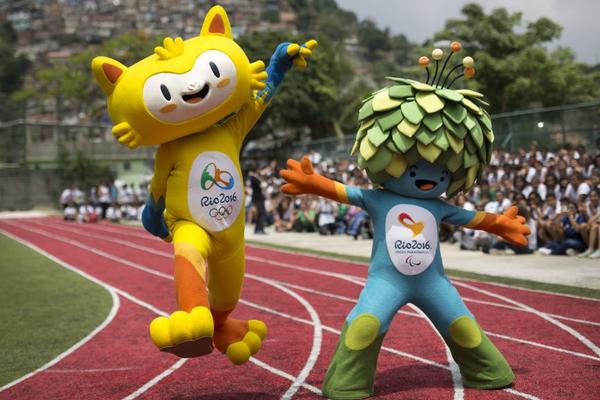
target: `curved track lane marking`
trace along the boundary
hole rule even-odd
[[[60,265],[72,271],[77,273],[99,285],[110,293],[112,301],[112,306],[105,320],[87,335],[68,349],[37,369],[1,387],[0,392],[10,388],[51,367],[77,350],[92,339],[107,326],[113,321],[120,307],[120,300],[113,288],[98,280],[90,279],[91,277],[83,274],[75,268],[65,265],[57,258],[34,245],[29,243],[0,228],[0,233],[35,251],[48,258]]]
[[[558,347],[547,345],[537,342],[527,340],[504,335],[484,330],[487,335],[500,338],[506,340],[529,345],[567,354],[596,361],[600,361],[600,357],[573,351]],[[298,285],[292,284],[282,281],[276,281],[285,286],[309,293],[321,296],[335,299],[356,304],[357,299],[333,294],[316,290]],[[419,318],[427,318],[416,312],[412,312],[400,310],[396,313]],[[523,310],[521,308],[510,306],[506,306],[510,309],[521,311]]]
[[[79,269],[63,261],[35,245],[8,232],[0,228],[0,232],[52,260],[61,266],[74,272],[106,288],[110,293],[115,295],[116,303],[120,305],[117,294],[159,315],[168,316],[169,314],[146,302],[126,292],[98,279]],[[288,380],[295,382],[297,378],[266,363],[252,357],[250,360],[256,365],[264,369]],[[155,381],[154,385],[183,365],[188,359],[182,359],[144,385],[146,391],[152,386],[146,386],[150,382]],[[7,389],[19,383],[32,376],[36,373],[55,364],[67,355],[66,353],[61,359],[55,358],[52,362],[45,365],[39,369],[12,382],[0,389],[2,390]],[[317,394],[321,393],[319,389],[312,385],[303,382],[299,386]],[[46,236],[61,241],[65,241],[37,230],[39,235]],[[16,226],[19,229],[28,230],[33,232],[35,230]],[[76,347],[78,348],[85,343],[79,342]],[[76,350],[73,345],[69,354]],[[97,334],[101,330],[99,325]],[[116,315],[116,310],[111,319]],[[12,224],[8,223],[8,225],[15,226]],[[311,320],[308,324],[312,324]],[[142,391],[138,396],[143,393]]]
[[[567,332],[578,340],[591,350],[598,356],[600,356],[600,348],[583,335],[576,330],[549,316],[525,304],[487,290],[478,288],[472,285],[461,282],[456,282],[456,285],[464,287],[492,297],[497,298],[506,302],[522,308],[534,314]]]
[[[157,384],[163,379],[170,375],[188,361],[188,359],[181,359],[176,362],[170,367],[159,374],[147,382],[142,386],[134,392],[127,396],[122,399],[124,400],[132,400],[138,397],[150,389]]]
[[[268,278],[263,278],[253,274],[246,273],[245,276],[272,286],[286,293],[303,305],[308,312],[311,318],[314,331],[312,347],[308,358],[304,366],[291,385],[281,398],[286,400],[292,398],[306,380],[313,368],[319,356],[322,342],[322,325],[318,314],[314,308],[306,299],[290,289]]]
[[[104,257],[120,261],[124,264],[143,271],[149,273],[169,279],[174,279],[170,276],[128,261],[100,250],[91,248],[73,240],[62,238],[58,238],[45,231],[43,231],[33,228],[16,227],[20,229],[28,230],[53,239],[65,242],[95,253]],[[364,279],[350,275],[334,273],[330,273],[323,271],[317,271],[324,275],[331,276],[360,285],[364,285]],[[293,269],[308,270],[307,272],[312,272],[316,271],[309,268],[301,267],[296,267],[290,264],[276,262],[256,257],[252,258],[257,258],[262,262],[278,265],[282,264]],[[509,393],[527,398],[535,399],[537,397],[511,389]],[[389,349],[393,353],[403,355],[408,354],[393,349]],[[137,249],[144,250],[145,246],[138,245],[132,243]],[[151,252],[158,253],[168,254],[168,253],[157,251],[151,248]],[[451,367],[447,366],[443,366],[443,368],[451,371]],[[110,242],[109,238],[99,237]],[[427,359],[428,363],[438,364]],[[410,355],[410,358],[417,359],[416,356]],[[122,240],[118,243],[123,244]],[[423,359],[419,357],[420,360],[425,360]],[[13,226],[14,224],[7,224]]]
[[[314,332],[313,343],[309,357],[301,371],[288,390],[282,397],[282,399],[288,399],[292,397],[302,385],[311,371],[319,355],[322,338],[322,330],[320,320],[316,311],[304,298],[293,291],[266,278],[262,278],[251,274],[245,274],[248,278],[263,282],[279,289],[293,297],[305,307],[314,322]],[[143,266],[141,265],[85,245],[79,242],[62,237],[52,236],[45,231],[20,227],[22,230],[30,230],[42,235],[51,237],[55,239],[94,253],[148,273],[167,279],[173,280],[172,276]],[[144,392],[164,378],[169,375],[183,364],[176,363],[170,368],[159,375],[142,387],[140,393],[136,394],[133,398]],[[146,389],[142,390],[146,385],[149,385]],[[159,252],[153,251],[154,255]],[[169,254],[168,258],[173,258]],[[177,366],[173,369],[176,364]],[[12,224],[7,224],[13,226]]]
[[[52,224],[56,229],[79,234],[85,234],[89,237],[115,243],[160,256],[172,258],[172,254],[158,250],[124,240],[107,237],[91,234],[88,232],[66,227],[62,224]],[[303,271],[332,277],[345,280],[360,286],[364,286],[365,281],[362,277],[346,274],[332,273],[280,262],[259,258],[262,262],[277,265],[286,268],[290,268]],[[544,344],[514,337],[486,331],[491,336],[497,337],[505,340],[509,340],[571,355],[584,358],[600,361],[600,358],[594,356]],[[548,315],[532,308],[526,309],[522,307],[518,307],[508,306],[496,303],[492,303],[504,308],[509,307],[515,310],[527,312],[537,315],[543,314]],[[133,267],[166,278],[172,278],[171,275],[161,273],[155,270],[144,267],[134,263]],[[419,317],[424,317],[418,314],[409,313],[405,311],[398,312]],[[99,249],[97,254],[101,255],[105,254]],[[294,287],[284,282],[280,282],[289,287]],[[85,246],[79,246],[85,249],[89,248]],[[247,256],[249,260],[253,256]],[[301,290],[305,288],[295,287]],[[156,240],[151,238],[154,242]],[[130,263],[126,261],[123,263]],[[483,303],[488,302],[479,301]]]
[[[54,235],[49,232],[33,228],[18,226],[7,222],[8,225],[46,237],[72,245],[97,254],[135,269],[158,276],[164,279],[173,280],[172,276],[144,267],[140,265],[91,247],[85,245],[79,242]],[[154,312],[159,315],[168,315],[167,313],[133,296],[126,292],[112,286],[105,284],[124,297]],[[391,353],[445,369],[450,371],[450,367],[438,363],[433,361],[394,349],[383,347],[381,348]],[[246,301],[240,301],[240,302],[263,310],[267,310],[276,315],[284,316],[290,319],[309,324],[313,322],[295,317]],[[155,254],[171,258],[171,254],[150,249]],[[323,330],[327,330],[339,335],[341,332],[333,328],[323,326]],[[305,383],[304,387],[314,392],[314,388],[320,393],[319,389]],[[135,245],[139,250],[144,250],[145,246]],[[284,375],[280,374],[283,377],[291,376],[285,372]],[[107,240],[110,238],[104,238],[100,237],[102,239]],[[122,244],[125,241],[118,241]]]
[[[421,318],[425,319],[431,328],[441,341],[445,351],[452,378],[454,393],[453,400],[464,400],[464,389],[462,377],[458,364],[454,360],[449,348],[439,332],[435,327],[431,321],[427,317],[424,312],[414,305],[409,303],[409,307],[413,309],[415,313],[419,315]]]
[[[368,263],[348,260],[338,257],[306,253],[301,249],[294,251],[287,249],[281,249],[268,246],[262,246],[258,244],[247,244],[247,247],[252,248],[302,256],[345,263],[363,267],[368,267]],[[556,296],[566,297],[597,302],[600,302],[600,299],[586,297],[563,293],[559,293],[536,289],[532,289],[494,282],[482,281],[467,278],[457,277],[452,277],[451,280],[466,281],[466,282],[481,283],[523,291],[545,294]],[[98,224],[95,228],[103,231],[123,234],[125,230],[135,234],[133,236],[145,239],[152,239],[146,235],[138,234],[143,231],[143,227],[137,226],[119,225],[125,229],[116,228],[116,230],[104,224]],[[52,220],[57,220],[57,218],[52,218]]]
[[[53,224],[57,229],[80,234],[85,234],[89,237],[114,243],[164,257],[172,258],[172,254],[158,250],[124,240],[90,234],[89,232],[66,227],[61,224]],[[285,263],[263,259],[259,259],[264,263],[269,263],[287,268],[291,268],[304,271],[305,272],[323,275],[345,280],[358,285],[364,286],[365,279],[352,275],[327,272]],[[531,341],[486,331],[491,336],[513,341],[563,353],[579,357],[600,361],[600,357],[595,357],[590,355]],[[554,315],[544,313],[529,307],[529,309],[482,301],[476,301],[485,304],[491,304],[506,308],[532,313],[536,315],[542,314],[552,316]],[[171,278],[171,275],[161,273],[153,269],[150,269],[137,264],[131,266],[162,277]],[[307,288],[292,285],[284,282],[279,282],[286,286],[308,291]],[[411,313],[404,311],[398,311],[401,313],[422,318],[427,318],[417,313]],[[312,290],[313,293],[324,295],[324,293]],[[350,299],[340,297],[341,300]],[[105,253],[100,251],[99,256]],[[79,246],[86,249],[89,247],[81,246]],[[251,259],[252,255],[246,258]],[[125,260],[124,263],[130,263]],[[336,295],[327,295],[333,297]],[[350,300],[355,303],[355,300]]]

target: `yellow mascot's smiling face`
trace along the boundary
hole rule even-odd
[[[129,67],[107,57],[96,57],[92,62],[92,69],[99,84],[108,97],[108,111],[115,126],[126,123],[129,129],[137,135],[136,145],[149,145],[165,143],[204,130],[235,111],[251,98],[255,74],[261,68],[250,63],[244,52],[233,40],[230,24],[225,9],[215,5],[207,14],[199,36],[187,40],[166,38],[162,47],[157,47],[154,54]]]

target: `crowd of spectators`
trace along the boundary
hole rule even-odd
[[[148,194],[147,183],[140,183],[139,185],[114,182],[104,182],[97,186],[92,187],[89,191],[84,191],[74,184],[64,189],[60,197],[60,203],[63,209],[63,218],[70,221],[85,222],[95,222],[104,219],[114,222],[118,222],[121,220],[140,220],[142,211]]]
[[[457,242],[461,249],[506,254],[527,254],[535,252],[545,255],[565,255],[595,258],[600,258],[600,138],[594,147],[566,146],[555,151],[546,150],[534,143],[530,148],[513,152],[495,150],[480,182],[468,193],[460,194],[449,200],[453,204],[471,210],[501,213],[514,204],[518,207],[520,215],[525,217],[532,233],[528,238],[529,244],[524,248],[514,246],[489,233],[442,224],[440,231],[441,241]],[[358,207],[341,204],[315,196],[308,195],[291,197],[282,194],[279,189],[284,182],[277,174],[284,166],[274,161],[267,165],[248,172],[246,204],[248,222],[256,222],[256,233],[264,233],[264,226],[273,225],[276,231],[317,232],[324,235],[335,234],[346,234],[358,238],[372,237],[372,231],[368,215]],[[352,160],[330,160],[313,150],[309,156],[317,172],[345,184],[369,188],[373,186]]]
[[[593,149],[566,146],[555,151],[544,150],[534,143],[529,149],[515,152],[495,150],[480,182],[468,193],[462,193],[447,201],[465,209],[501,213],[515,204],[531,230],[527,247],[517,247],[485,232],[443,224],[440,228],[440,240],[456,243],[463,249],[488,253],[561,255],[600,258],[600,138]],[[254,223],[256,234],[265,234],[265,226],[273,226],[275,231],[316,232],[322,235],[349,235],[356,239],[372,237],[373,233],[370,219],[367,213],[358,207],[339,203],[316,196],[307,195],[291,197],[283,194],[280,189],[285,182],[279,177],[279,171],[285,166],[275,161],[263,166],[247,168],[246,174],[246,217],[248,223]],[[116,222],[120,220],[139,220],[148,194],[147,183],[134,184],[105,182],[85,192],[74,185],[65,189],[60,197],[65,219],[81,222],[93,222],[104,219]],[[318,173],[348,185],[369,188],[373,187],[362,170],[350,159],[330,160],[313,150],[308,155]]]

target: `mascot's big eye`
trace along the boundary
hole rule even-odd
[[[411,171],[409,175],[409,176],[413,178],[416,177],[416,173],[415,171]]]
[[[211,61],[209,64],[215,76],[218,78],[220,77],[220,72],[215,63]]]
[[[166,85],[162,84],[160,85],[160,89],[165,99],[169,101],[171,100],[171,95]]]

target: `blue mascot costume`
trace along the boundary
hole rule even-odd
[[[436,73],[430,78],[428,57],[422,57],[419,62],[427,71],[427,83],[392,77],[393,85],[376,92],[365,100],[359,114],[360,127],[353,151],[360,165],[377,188],[367,189],[347,186],[315,173],[308,158],[304,157],[301,161],[289,160],[287,169],[280,173],[287,182],[281,189],[286,193],[295,195],[309,193],[361,207],[369,213],[374,225],[374,240],[367,281],[356,305],[347,317],[333,358],[329,366],[323,386],[323,395],[335,399],[359,399],[373,395],[377,359],[385,335],[394,316],[400,308],[410,302],[420,308],[433,323],[446,342],[459,366],[465,386],[483,389],[502,388],[512,383],[514,375],[507,361],[487,337],[445,274],[439,248],[438,226],[442,222],[494,233],[517,245],[526,245],[529,232],[515,206],[501,215],[467,210],[446,203],[441,196],[449,197],[461,191],[468,191],[481,175],[491,155],[493,136],[490,117],[485,108],[487,104],[480,93],[465,89],[457,90],[449,89],[459,76],[474,76],[473,58],[466,57],[442,79],[443,69],[437,73],[443,50],[437,49],[432,52]],[[444,64],[462,47],[455,41]],[[464,71],[452,80],[451,74],[460,68]]]

